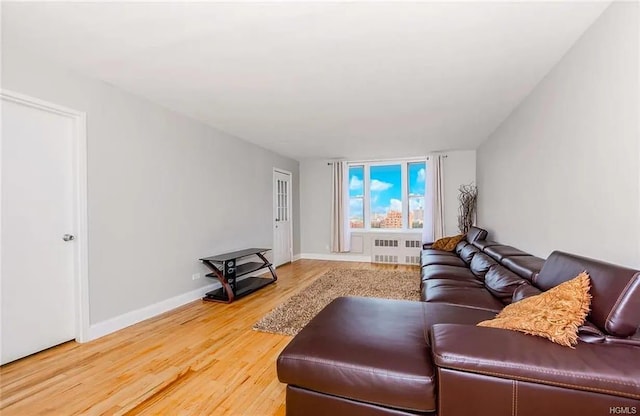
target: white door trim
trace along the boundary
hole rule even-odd
[[[88,237],[87,192],[87,136],[86,113],[71,109],[29,96],[4,89],[1,89],[0,95],[2,99],[41,110],[67,117],[72,120],[74,127],[73,177],[75,178],[74,189],[74,211],[76,241],[75,242],[75,270],[74,283],[75,311],[76,342],[89,342],[89,312]]]
[[[293,186],[293,175],[290,171],[279,168],[273,168],[272,183],[272,194],[273,194],[273,184],[275,183],[275,179],[276,173],[284,174],[289,176],[289,196],[288,200],[287,207],[289,214],[289,234],[290,248],[288,258],[289,256],[289,262],[293,262],[293,219],[292,202],[293,196],[292,192]],[[274,199],[272,203],[273,208],[272,219],[273,243],[274,250],[276,246],[276,238],[273,220],[277,215],[275,211],[276,204],[274,195],[271,195]]]

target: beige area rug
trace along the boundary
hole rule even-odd
[[[358,296],[394,299],[415,300],[420,300],[419,285],[419,272],[413,271],[351,269],[331,269],[308,286],[271,311],[253,326],[253,330],[285,335],[295,335],[319,312],[334,299],[343,296]]]

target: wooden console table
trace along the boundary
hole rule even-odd
[[[213,272],[206,275],[208,277],[217,278],[222,286],[220,289],[214,290],[206,293],[203,300],[219,302],[230,303],[257,290],[277,281],[277,276],[271,263],[265,258],[264,254],[271,249],[259,248],[251,248],[199,259]],[[253,277],[249,277],[238,281],[235,279],[265,268],[268,268],[273,278]],[[257,256],[262,262],[246,262],[241,264],[237,264],[238,260],[249,256]]]

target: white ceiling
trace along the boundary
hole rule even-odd
[[[2,3],[2,40],[43,56],[75,71],[107,82],[264,147],[295,158],[370,157],[393,157],[419,154],[434,150],[471,149],[478,146],[534,87],[607,6],[610,2],[580,2],[322,3]]]

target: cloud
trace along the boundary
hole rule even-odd
[[[397,211],[401,212],[402,210],[402,201],[397,199],[392,199],[394,198],[390,199],[390,210],[393,211]]]
[[[424,182],[425,180],[426,175],[425,170],[426,169],[422,168],[417,172],[416,181],[419,182]]]
[[[349,189],[352,190],[358,190],[362,189],[363,185],[363,181],[356,176],[352,176],[350,180]]]
[[[357,199],[350,199],[349,203],[351,211],[362,212],[363,208],[363,200],[359,198]]]
[[[393,184],[375,179],[374,178],[371,182],[370,188],[372,192],[379,192],[387,190],[393,186]]]
[[[412,211],[418,209],[422,209],[424,204],[424,199],[422,198],[410,198],[409,201],[409,210]]]

